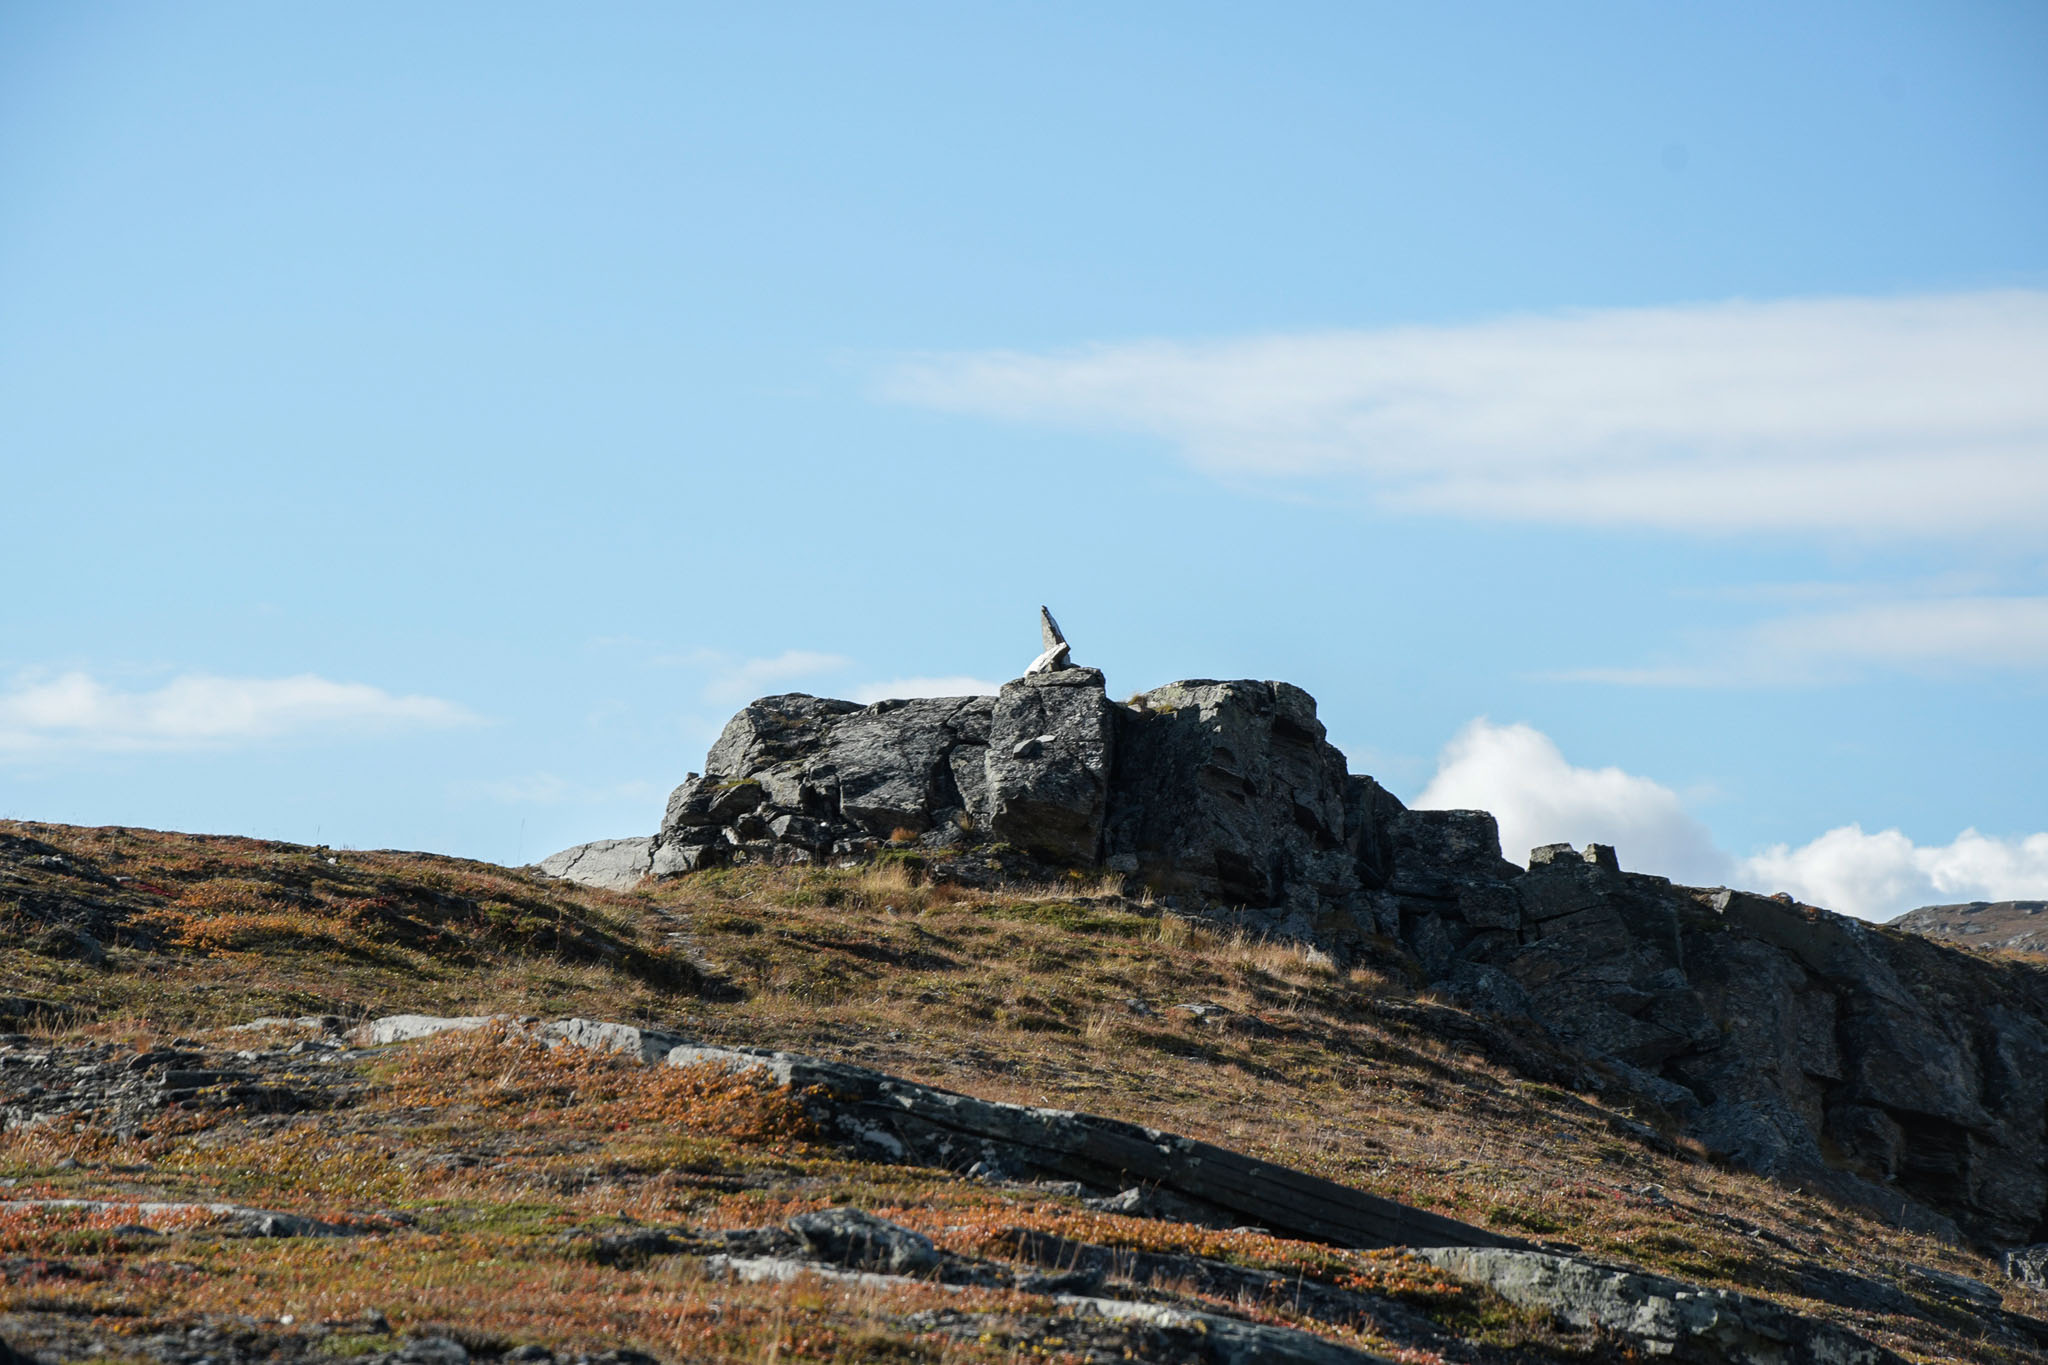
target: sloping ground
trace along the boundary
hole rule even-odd
[[[1357,1251],[1092,1207],[1076,1187],[885,1160],[827,1132],[798,1096],[722,1070],[648,1067],[487,1029],[381,1051],[341,1045],[338,1028],[386,1013],[573,1015],[650,1023],[714,1046],[768,1047],[839,1059],[983,1099],[1054,1105],[1154,1126],[1509,1236],[1708,1287],[1748,1292],[1921,1361],[2039,1360],[2043,1341],[2008,1313],[2048,1318],[2048,1302],[1983,1259],[1789,1187],[1712,1166],[1650,1113],[1627,1113],[1545,1082],[1570,1073],[1561,1058],[1425,996],[1391,970],[1338,972],[1307,951],[1225,938],[1094,885],[993,894],[922,885],[900,864],[853,872],[733,868],[621,896],[457,860],[124,831],[0,824],[0,1005],[21,1035],[1,1041],[0,1338],[55,1358],[283,1360],[400,1353],[416,1365],[458,1357],[733,1359],[1225,1358],[1230,1322],[1288,1326],[1323,1342],[1406,1360],[1630,1359],[1629,1338],[1565,1324],[1396,1251]],[[851,1204],[926,1234],[943,1257],[919,1279],[852,1268],[784,1280],[744,1267],[786,1259],[791,1216]],[[274,1213],[312,1217],[345,1236],[249,1237]],[[1152,1303],[1152,1317],[1106,1315],[1083,1302]],[[236,1033],[259,1015],[307,1020]]]
[[[2048,956],[2048,901],[2032,900],[1995,901],[1921,907],[1889,921],[1889,926],[1961,946]]]

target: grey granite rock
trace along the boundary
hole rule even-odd
[[[1575,1327],[1598,1327],[1631,1339],[1652,1354],[1710,1365],[1904,1365],[1902,1357],[1843,1328],[1791,1312],[1772,1303],[1728,1291],[1700,1288],[1662,1277],[1538,1251],[1459,1247],[1418,1249],[1411,1254],[1466,1282],[1481,1285],[1519,1306],[1542,1310]]]
[[[649,836],[599,840],[566,849],[542,860],[538,866],[543,874],[579,884],[617,891],[629,891],[650,873],[654,839]]]
[[[987,822],[991,837],[1053,862],[1091,864],[1098,860],[1110,778],[1112,720],[1101,673],[1095,669],[1068,668],[1031,675],[1005,685],[993,704],[985,759]]]
[[[705,775],[717,779],[736,779],[785,761],[804,758],[817,749],[834,720],[861,709],[858,704],[797,694],[766,697],[749,704],[729,721],[707,756]]]
[[[2041,1291],[2048,1291],[2048,1243],[2040,1243],[2006,1252],[2001,1259],[2001,1265],[2007,1275],[2030,1288]]]
[[[886,701],[840,718],[809,771],[809,782],[831,795],[840,817],[874,838],[887,838],[899,828],[922,833],[964,806],[951,760],[954,750],[969,745],[966,736],[987,733],[986,719],[996,704],[988,697]]]
[[[1391,1358],[1327,1340],[1293,1328],[1248,1322],[1218,1314],[1167,1305],[1087,1296],[1061,1295],[1055,1300],[1071,1312],[1142,1324],[1185,1334],[1200,1342],[1201,1358],[1222,1365],[1391,1365]]]
[[[1059,627],[1047,608],[1041,605],[1040,616],[1042,651],[1025,670],[1025,677],[1071,668],[1070,647]]]
[[[1252,927],[1343,947],[1374,929],[1360,867],[1362,820],[1394,801],[1376,789],[1354,786],[1341,753],[1328,743],[1311,696],[1287,683],[1199,680],[1176,683],[1139,695],[1119,717],[1116,764],[1106,850],[1128,862],[1149,885],[1192,892],[1249,914]]]
[[[355,1031],[354,1041],[363,1046],[381,1046],[421,1039],[452,1031],[473,1031],[494,1023],[513,1024],[517,1017],[506,1014],[449,1017],[403,1014],[382,1017],[368,1022]]]
[[[901,1275],[913,1275],[935,1267],[940,1256],[931,1239],[918,1232],[852,1207],[839,1207],[800,1214],[788,1220],[787,1226],[815,1253],[837,1265]]]
[[[546,1023],[539,1028],[539,1035],[546,1041],[595,1051],[616,1053],[650,1065],[661,1062],[675,1048],[689,1042],[684,1036],[673,1032],[619,1023],[571,1017]]]

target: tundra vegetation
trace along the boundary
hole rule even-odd
[[[717,1272],[718,1235],[851,1205],[922,1233],[942,1252],[1004,1265],[1050,1245],[1123,1253],[1131,1295],[1283,1327],[1396,1360],[1636,1360],[1634,1343],[1512,1304],[1393,1249],[1355,1250],[1107,1211],[1068,1188],[867,1159],[817,1130],[799,1096],[721,1069],[644,1066],[611,1054],[546,1046],[515,1022],[376,1049],[338,1041],[361,1020],[401,1012],[626,1020],[705,1042],[831,1056],[986,1099],[1083,1110],[1184,1134],[1486,1228],[1709,1287],[1738,1290],[1844,1326],[1912,1361],[2024,1362],[2043,1347],[1998,1322],[2048,1316],[2048,1299],[1973,1250],[1889,1225],[1871,1212],[1714,1162],[1661,1113],[1531,1079],[1531,1041],[1431,994],[1393,952],[1340,969],[1321,953],[1173,916],[1111,877],[979,890],[934,877],[922,852],[854,868],[733,866],[612,892],[454,858],[0,821],[0,1105],[0,1338],[51,1359],[547,1359],[948,1361],[1106,1358],[1143,1341],[1058,1313],[1057,1284],[802,1277],[755,1283]],[[257,1236],[231,1207],[295,1215],[338,1235]],[[159,1077],[153,1099],[128,1097],[126,1076]],[[1897,1287],[1865,1303],[1827,1283]],[[56,1103],[97,1086],[110,1098],[96,1109]],[[1389,1307],[1382,1314],[1333,1311],[1360,1296]],[[1990,1285],[1995,1308],[1953,1288]]]

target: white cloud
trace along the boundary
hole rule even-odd
[[[1920,846],[1895,828],[1867,835],[1857,823],[1833,829],[1797,849],[1778,844],[1741,863],[1741,874],[1748,884],[1769,892],[1785,891],[1804,901],[1872,919],[1888,919],[1921,905],[1984,900],[2048,898],[2048,832],[2009,840],[1986,836],[1970,828],[1946,845]]]
[[[1147,342],[1046,353],[993,352],[915,357],[884,376],[884,396],[940,410],[1159,435],[1217,475],[1358,477],[1392,508],[1499,519],[1669,528],[1687,531],[1795,530],[1942,535],[2037,528],[2048,508],[2048,291],[2010,291],[1901,298],[1738,302],[1511,318],[1466,325],[1274,336],[1203,344]]]
[[[1499,822],[1504,853],[1524,863],[1529,849],[1552,842],[1614,844],[1625,867],[1695,883],[1718,884],[1727,876],[1731,860],[1715,847],[1708,830],[1686,811],[1679,794],[1654,781],[1616,768],[1591,769],[1572,766],[1550,738],[1527,724],[1496,725],[1481,717],[1468,725],[1443,749],[1436,774],[1412,805],[1426,809],[1481,809],[1491,811]]]
[[[840,655],[792,649],[773,657],[733,662],[723,656],[701,654],[695,657],[698,662],[712,664],[718,671],[704,684],[703,695],[707,700],[723,702],[748,702],[771,691],[774,685],[844,670],[852,661]]]
[[[913,677],[863,684],[854,688],[850,699],[866,704],[888,699],[934,697],[956,697],[997,694],[1002,684],[968,676],[954,675],[935,677]]]
[[[1896,829],[1866,835],[1858,824],[1842,825],[1795,849],[1783,843],[1741,860],[1724,853],[1672,788],[1616,768],[1590,769],[1572,766],[1550,738],[1526,724],[1497,726],[1482,718],[1466,726],[1442,751],[1435,777],[1412,804],[1419,809],[1490,809],[1499,821],[1504,852],[1522,862],[1529,848],[1552,842],[1613,844],[1624,867],[1698,885],[1730,884],[1768,894],[1786,892],[1805,902],[1866,919],[1885,920],[1922,905],[1977,900],[2048,898],[2048,832],[2003,840],[1968,829],[1947,845],[1921,846]]]
[[[1833,611],[1800,613],[1774,618],[1700,641],[1690,662],[1636,667],[1578,669],[1555,675],[1564,679],[1632,685],[1731,686],[1842,681],[1874,667],[1927,674],[1987,670],[2048,671],[2048,597],[1976,596],[1873,602]]]
[[[45,679],[21,678],[0,695],[0,752],[31,754],[67,750],[133,751],[205,748],[302,735],[340,735],[403,727],[439,727],[475,723],[478,717],[452,702],[421,695],[396,696],[366,684],[335,682],[309,674],[273,679],[186,675],[147,691],[119,691],[81,671]]]
[[[1756,642],[1761,651],[1780,656],[1803,656],[1817,661],[1868,662],[1914,667],[1968,663],[2007,668],[2048,667],[2048,597],[1960,597],[1931,600],[1875,603],[1839,612],[1796,616],[1769,622],[1756,629]]]

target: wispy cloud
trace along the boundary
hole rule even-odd
[[[1045,353],[993,352],[920,356],[898,364],[881,381],[886,398],[938,409],[1009,419],[1138,432],[1165,438],[1201,469],[1233,477],[1359,479],[1385,507],[1479,518],[1702,531],[1796,530],[1941,536],[2038,528],[2048,513],[2048,292],[2013,291],[1890,299],[1851,298],[1596,311],[1449,326],[1272,336],[1204,344],[1146,342]]]
[[[1656,780],[1612,767],[1593,769],[1572,765],[1551,738],[1528,725],[1496,725],[1482,718],[1470,724],[1442,750],[1436,775],[1413,804],[1426,809],[1469,808],[1492,810],[1498,820],[1506,855],[1522,862],[1528,849],[1551,842],[1614,844],[1625,867],[1696,884],[1728,884],[1769,894],[1779,892],[1843,913],[1880,921],[1928,903],[2048,897],[2048,832],[2000,839],[1967,829],[1946,845],[1920,845],[1895,828],[1867,835],[1858,823],[1839,826],[1798,847],[1777,844],[1745,858],[1721,850],[1678,792]]]
[[[151,690],[121,691],[81,671],[45,678],[19,678],[0,695],[0,752],[29,755],[70,750],[125,751],[174,750],[232,746],[289,737],[339,737],[405,727],[443,727],[476,723],[480,718],[455,703],[423,695],[395,695],[367,684],[334,682],[311,674],[272,679],[186,674]]]
[[[2048,596],[1978,596],[1868,602],[1832,611],[1795,613],[1699,638],[1687,658],[1647,665],[1570,670],[1549,676],[1564,680],[1643,686],[1755,686],[1840,682],[1874,669],[1938,675],[1994,670],[2048,672]]]
[[[791,648],[774,657],[734,660],[727,656],[703,653],[693,656],[696,663],[712,670],[702,689],[705,700],[730,703],[749,701],[773,689],[775,685],[840,672],[850,666],[851,660],[839,655]]]
[[[862,684],[852,690],[851,699],[864,703],[900,698],[955,697],[997,694],[1001,689],[1001,683],[962,675],[932,677],[912,677]]]

